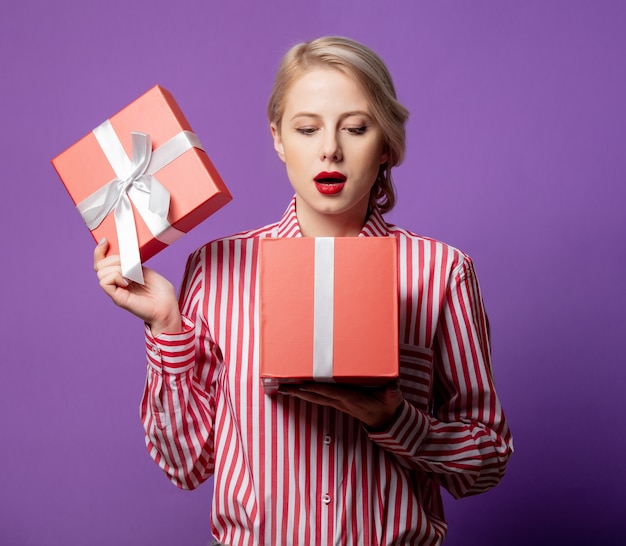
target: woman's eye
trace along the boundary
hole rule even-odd
[[[363,125],[365,126],[353,127],[347,127],[346,130],[349,134],[354,135],[361,135],[365,133],[367,129],[367,126]]]
[[[312,135],[316,130],[315,128],[311,127],[299,127],[295,130],[299,133],[305,135]]]

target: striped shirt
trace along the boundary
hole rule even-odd
[[[214,492],[211,519],[213,533],[220,542],[233,546],[386,545],[437,545],[443,541],[446,531],[439,486],[444,486],[455,498],[480,493],[499,483],[513,448],[511,436],[493,385],[487,320],[472,262],[467,255],[441,242],[418,236],[385,222],[378,209],[373,211],[359,235],[397,237],[399,282],[400,387],[404,396],[403,404],[389,430],[373,433],[347,414],[287,396],[265,394],[259,376],[259,327],[258,254],[260,237],[301,237],[293,199],[279,223],[209,243],[189,256],[180,297],[184,333],[153,336],[146,326],[148,378],[140,410],[149,453],[176,486],[191,490],[214,474]]]

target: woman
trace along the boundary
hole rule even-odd
[[[487,321],[470,257],[451,247],[385,223],[381,213],[391,209],[395,200],[390,170],[403,159],[407,111],[398,103],[390,76],[382,61],[370,49],[345,38],[328,37],[292,47],[280,66],[267,110],[274,144],[296,194],[279,223],[216,241],[197,250],[189,259],[178,305],[171,283],[147,269],[144,288],[122,278],[118,256],[105,257],[108,245],[105,240],[95,249],[95,268],[104,291],[119,305],[146,321],[148,379],[141,410],[149,453],[176,485],[189,490],[215,474],[212,529],[220,543],[232,545],[389,545],[440,545],[446,532],[439,487],[443,485],[456,497],[479,493],[499,483],[512,450],[511,437],[492,382]],[[258,296],[256,292],[258,244],[262,237],[359,236],[395,236],[399,250],[399,281],[400,382],[375,391],[328,384],[282,387],[280,395],[265,396],[258,375]]]

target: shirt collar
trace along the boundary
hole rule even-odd
[[[275,237],[286,237],[290,238],[302,236],[296,213],[296,200],[294,196],[278,224],[276,230]],[[388,227],[379,209],[376,207],[370,213],[359,235],[361,237],[389,236]]]

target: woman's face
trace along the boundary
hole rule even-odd
[[[271,124],[275,148],[286,167],[289,179],[296,193],[297,214],[302,233],[307,236],[322,236],[357,235],[365,221],[371,189],[376,179],[380,165],[387,160],[381,128],[372,117],[368,100],[358,83],[348,76],[334,69],[317,68],[309,71],[296,80],[286,95],[284,112],[280,127]]]

